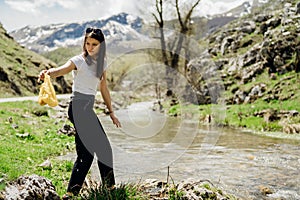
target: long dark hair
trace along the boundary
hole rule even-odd
[[[83,45],[83,48],[84,56],[88,65],[91,65],[92,63],[92,59],[90,55],[88,53],[86,49],[85,45],[87,38],[92,38],[98,40],[100,43],[100,48],[98,52],[97,61],[97,67],[96,76],[100,78],[101,78],[103,74],[105,61],[106,51],[106,45],[104,35],[101,30],[102,29],[97,28],[93,28],[91,27],[86,29],[85,34]]]

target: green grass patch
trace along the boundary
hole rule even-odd
[[[102,185],[100,187],[98,186],[92,186],[89,188],[84,188],[81,195],[76,199],[81,200],[115,200],[119,199],[128,200],[130,199],[135,200],[144,200],[148,199],[146,194],[142,194],[144,193],[138,189],[140,188],[135,184],[127,183],[126,184],[122,183],[112,190]]]
[[[74,145],[73,138],[62,134],[58,134],[57,132],[62,126],[64,122],[57,120],[54,116],[57,111],[49,107],[45,107],[39,106],[37,102],[27,101],[23,102],[17,102],[1,103],[0,120],[1,125],[0,128],[0,153],[1,157],[0,162],[0,172],[7,182],[14,180],[22,175],[30,175],[33,173],[47,177],[53,182],[57,189],[58,193],[62,194],[66,188],[66,183],[69,178],[71,169],[72,163],[66,161],[64,162],[56,160],[56,157],[60,155],[65,154],[74,149]],[[47,159],[51,160],[53,167],[52,169],[44,169],[38,166]],[[0,189],[4,189],[3,184]]]
[[[260,100],[250,104],[232,105],[226,105],[226,116],[221,123],[223,125],[235,128],[243,128],[252,130],[254,132],[277,132],[283,134],[283,128],[280,120],[276,120],[268,122],[265,121],[263,116],[256,115],[260,112],[266,110],[272,110],[276,112],[285,111],[300,111],[299,106],[298,107],[299,102],[298,98],[293,100],[283,101],[277,101],[267,102]],[[208,115],[214,116],[215,112],[211,109],[212,105],[199,105],[201,119]],[[290,123],[300,123],[300,116],[291,116],[289,119]],[[300,139],[299,135],[294,135],[294,139]]]

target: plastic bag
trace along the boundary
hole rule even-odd
[[[44,105],[48,104],[49,106],[54,107],[58,105],[58,100],[57,102],[56,94],[49,75],[45,74],[44,81],[45,82],[41,85],[38,99],[38,103],[43,106]]]

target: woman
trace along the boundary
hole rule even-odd
[[[83,53],[73,57],[63,65],[57,68],[52,68],[48,70],[44,70],[40,72],[39,77],[42,81],[46,73],[53,78],[62,76],[72,71],[73,75],[72,95],[68,111],[69,118],[76,130],[75,140],[77,156],[67,190],[67,194],[64,195],[63,199],[69,199],[69,196],[74,195],[78,195],[83,184],[85,178],[92,164],[95,152],[98,159],[98,166],[100,171],[102,183],[103,184],[110,188],[114,187],[115,181],[113,167],[113,162],[112,149],[110,143],[98,118],[93,109],[94,102],[97,89],[97,85],[99,85],[99,89],[109,112],[110,117],[112,121],[117,127],[122,127],[118,119],[114,114],[110,96],[106,81],[106,72],[107,64],[105,59],[106,50],[105,39],[101,30],[97,28],[87,28],[85,34],[83,46]]]

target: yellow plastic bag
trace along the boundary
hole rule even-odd
[[[45,82],[41,85],[38,99],[38,103],[43,106],[44,105],[48,104],[49,106],[54,107],[58,105],[58,101],[57,100],[55,91],[50,79],[50,76],[46,74],[45,73],[44,81]]]

